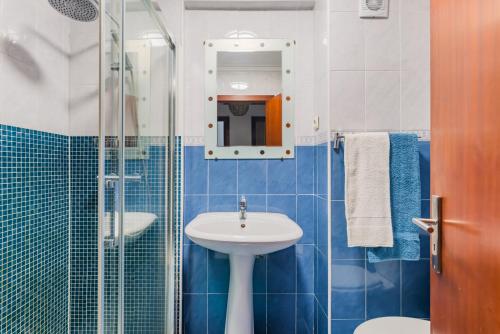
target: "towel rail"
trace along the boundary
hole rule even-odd
[[[336,132],[333,137],[333,147],[336,153],[337,152],[338,152],[340,148],[340,144],[345,138],[345,136],[337,132]]]
[[[337,152],[339,151],[341,142],[343,142],[345,138],[345,136],[339,132],[335,132],[337,133],[334,133],[332,141],[333,143],[333,149]],[[418,136],[418,138],[419,140],[423,138],[422,136]]]

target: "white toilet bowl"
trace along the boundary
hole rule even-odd
[[[404,317],[383,317],[370,320],[363,323],[355,329],[354,334],[430,334],[430,321],[420,319]]]

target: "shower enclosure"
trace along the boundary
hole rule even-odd
[[[155,5],[148,0],[135,1],[123,0],[102,0],[99,4],[100,47],[98,167],[98,250],[97,323],[98,333],[173,333],[175,326],[175,263],[174,216],[175,196],[174,181],[175,155],[174,110],[175,46],[164,25]]]
[[[127,334],[132,333],[172,334],[177,332],[180,306],[178,273],[180,224],[174,215],[179,184],[175,177],[179,168],[175,153],[180,151],[175,139],[175,46],[162,21],[173,14],[161,12],[160,6],[150,0],[50,0],[0,1],[0,329],[0,333],[19,334],[30,333]]]

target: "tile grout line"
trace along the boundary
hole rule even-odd
[[[299,159],[298,148],[296,145],[295,150],[295,194],[296,192],[295,201],[295,215],[297,224],[300,226],[300,222],[298,220],[298,194],[297,196],[298,190],[298,161]],[[298,264],[297,249],[297,245],[294,245],[295,259],[295,320],[295,333],[297,333],[297,329],[298,301],[297,295],[298,279]]]
[[[206,293],[205,297],[206,309],[206,333],[209,334],[209,325],[208,321],[209,317],[208,294],[208,263],[209,259],[208,254],[208,250],[205,251],[206,265]],[[211,165],[210,161],[206,161],[207,167],[207,176],[206,174],[207,182],[207,197],[206,201],[207,212],[210,212],[210,204],[209,200],[210,194],[210,169]]]

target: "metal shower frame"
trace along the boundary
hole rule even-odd
[[[99,15],[99,135],[98,148],[99,152],[98,179],[98,305],[97,330],[99,334],[104,334],[104,283],[105,265],[104,261],[105,249],[104,243],[105,235],[105,165],[106,161],[105,142],[105,111],[106,97],[105,86],[106,74],[109,69],[106,65],[106,16],[120,27],[120,38],[122,42],[120,49],[120,64],[126,64],[126,54],[124,49],[126,17],[126,0],[92,0],[98,4],[99,13],[106,13]],[[176,47],[171,35],[150,0],[140,0],[145,6],[171,51],[171,57],[169,57],[169,66],[171,81],[169,96],[169,106],[168,163],[166,169],[168,176],[165,181],[171,184],[168,188],[168,211],[165,215],[168,217],[165,238],[167,256],[165,257],[166,279],[165,285],[166,291],[165,307],[166,311],[165,320],[165,334],[172,334],[176,332],[178,327],[176,323],[179,319],[175,307],[182,304],[174,302],[177,295],[175,261],[175,195],[174,191],[175,179],[175,138],[176,58]],[[124,260],[123,211],[124,197],[122,192],[119,214],[119,263],[118,322],[118,334],[124,334],[124,296],[123,287],[124,270],[123,266]],[[121,84],[119,103],[120,114],[119,121],[119,142],[121,143],[119,151],[119,187],[124,190],[124,165],[123,161],[125,136],[124,131],[125,125],[123,116],[125,103],[124,84],[126,78],[122,69],[119,73],[119,80]],[[106,1],[121,1],[121,22],[117,21],[106,9]]]

